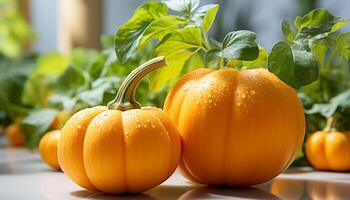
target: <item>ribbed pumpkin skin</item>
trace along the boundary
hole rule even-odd
[[[170,176],[176,168],[180,159],[181,151],[181,143],[179,134],[174,124],[168,116],[161,109],[151,108],[134,109],[126,111],[107,110],[107,107],[101,106],[83,110],[73,115],[67,122],[62,130],[59,146],[59,161],[64,173],[80,186],[86,189],[101,191],[109,193],[136,193],[145,191],[158,185]]]
[[[314,133],[309,136],[305,146],[306,155],[312,166],[313,166],[317,169],[321,170],[344,171],[350,171],[350,133],[344,133],[336,131],[329,132],[325,131],[319,131]]]
[[[222,69],[214,71],[210,69],[198,69],[182,77],[171,90],[166,99],[164,109],[174,121],[182,137],[182,160],[180,164],[181,173],[194,182],[211,185],[247,186],[262,183],[275,177],[290,165],[303,141],[305,128],[305,121],[302,107],[294,90],[265,69],[259,69],[239,71],[231,69]]]

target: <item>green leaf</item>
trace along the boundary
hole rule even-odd
[[[72,65],[70,65],[58,79],[57,82],[57,88],[70,89],[75,89],[85,84],[85,78],[82,72]]]
[[[264,48],[259,46],[259,54],[258,58],[252,61],[242,61],[243,69],[260,68],[267,68],[268,53]]]
[[[163,16],[167,15],[168,11],[167,7],[164,3],[152,1],[145,3],[135,10],[135,12],[131,18],[124,24],[120,26],[115,36],[115,50],[118,57],[121,62],[124,62],[131,58],[139,43],[145,30],[150,24],[150,23],[159,18]]]
[[[70,96],[69,94],[65,93],[57,93],[57,92],[50,96],[49,102],[50,106],[56,107],[60,109],[58,110],[62,110],[71,111],[75,106],[77,101],[76,98]]]
[[[164,1],[170,9],[175,11],[184,13],[189,15],[190,14],[199,6],[200,0],[167,0],[169,1]]]
[[[187,23],[185,20],[179,17],[175,16],[164,16],[162,17],[157,19],[152,22],[145,30],[139,43],[138,49],[143,47],[152,39],[158,39],[160,40],[166,35],[172,31],[181,28],[179,27],[184,27]]]
[[[283,20],[281,24],[283,33],[286,39],[289,43],[293,43],[291,42],[294,40],[296,33],[292,28],[288,21],[284,20]]]
[[[329,118],[330,117],[335,113],[337,109],[337,105],[333,104],[314,104],[311,109],[305,111],[306,114],[313,114],[318,113],[325,117],[325,118]]]
[[[64,71],[68,66],[68,60],[61,55],[57,53],[50,53],[40,57],[37,62],[37,65],[33,73],[31,73],[24,86],[24,90],[22,96],[22,101],[27,104],[34,105],[42,105],[45,100],[50,89],[50,84],[54,82]]]
[[[342,55],[346,57],[350,57],[350,32],[346,32],[341,34],[336,38],[336,48]]]
[[[272,49],[268,58],[268,67],[269,71],[273,73],[283,81],[289,85],[290,85],[295,88],[299,88],[300,84],[295,80],[294,71],[294,64],[293,53],[291,47],[287,42],[281,41],[274,45]]]
[[[307,85],[317,80],[319,76],[319,67],[316,59],[312,53],[305,50],[299,49],[294,49],[292,45],[293,56],[294,62],[294,74],[297,81],[301,86]]]
[[[28,134],[29,138],[29,146],[33,147],[38,145],[37,144],[39,143],[40,139],[45,133],[49,128],[57,114],[57,110],[51,109],[42,109],[38,110],[33,110],[22,122],[23,125],[28,126],[30,127],[31,133],[32,134]]]
[[[69,64],[73,65],[78,68],[82,69],[87,68],[90,63],[94,60],[95,60],[98,55],[98,51],[94,49],[82,48],[74,48],[69,54],[68,58],[69,62]]]
[[[345,20],[347,21],[340,21],[336,23],[332,26],[332,28],[331,32],[334,32],[346,25],[348,25],[350,22],[350,20]]]
[[[328,118],[334,115],[335,112],[339,109],[344,109],[342,110],[349,109],[350,107],[350,89],[348,89],[336,96],[331,99],[329,103],[319,104],[314,104],[311,109],[305,111],[306,114],[313,114],[318,113],[325,117],[326,118]]]
[[[206,5],[199,8],[198,9],[194,14],[194,18],[197,24],[201,27],[202,27],[205,32],[208,32],[210,29],[215,19],[217,12],[219,8],[219,5],[215,4],[208,4],[210,5]]]
[[[0,87],[1,85],[0,94],[0,110],[5,110],[8,116],[9,116],[13,119],[20,115],[26,114],[27,110],[23,105],[21,98],[22,93],[24,84],[26,81],[28,76],[31,72],[35,66],[36,56],[32,55],[18,57],[14,59],[15,58],[7,58],[0,55]]]
[[[117,90],[120,86],[122,81],[121,78],[117,77],[110,77],[106,78],[100,78],[96,80],[92,83],[92,88],[81,93],[79,99],[84,102],[90,106],[94,106],[106,104],[107,102],[111,100],[111,96],[117,95],[116,94]],[[106,94],[111,94],[107,98]]]
[[[223,46],[221,51],[217,54],[221,57],[229,59],[248,60],[254,60],[258,58],[259,50],[258,46],[255,40],[256,40],[256,34],[250,31],[244,30],[239,30],[241,31],[236,31],[228,33],[225,37],[223,42]]]
[[[286,42],[282,41],[274,45],[268,58],[268,67],[269,71],[273,73],[277,76],[283,81],[289,85],[295,88],[299,88],[302,86],[307,85],[317,80],[319,75],[319,69],[318,64],[316,59],[312,53],[307,51],[300,47],[295,44],[291,46]]]
[[[166,57],[167,62],[168,66],[155,71],[150,74],[150,91],[158,91],[170,80],[178,75],[181,71],[186,61],[195,53],[202,47],[201,32],[199,28],[186,28],[184,29],[177,30],[169,34],[165,37],[163,39],[156,49],[155,52],[156,55],[162,55]]]
[[[316,9],[311,11],[304,16],[302,17],[298,16],[295,21],[295,25],[299,31],[299,37],[312,37],[319,34],[323,33],[336,31],[336,30],[340,28],[344,25],[346,24],[343,19],[337,16],[332,15],[328,10],[324,8],[319,8],[321,9]]]
[[[350,107],[350,89],[348,89],[344,91],[336,96],[332,98],[330,102],[333,104],[334,104],[340,107],[340,108],[346,110],[344,109],[349,109]]]

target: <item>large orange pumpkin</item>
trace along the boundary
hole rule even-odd
[[[174,124],[165,112],[158,108],[146,107],[142,108],[135,100],[135,91],[137,86],[141,80],[146,74],[155,69],[165,65],[164,57],[158,57],[146,63],[130,73],[119,89],[116,99],[107,105],[109,107],[101,106],[85,109],[73,115],[63,127],[58,150],[59,162],[64,173],[76,183],[82,187],[89,190],[98,190],[110,193],[135,193],[142,192],[158,185],[168,178],[176,168],[180,159],[181,151],[181,143],[180,136]]]
[[[305,147],[306,155],[308,159],[312,166],[319,170],[345,171],[350,171],[350,132],[328,131],[319,131],[310,135],[307,140]]]
[[[182,137],[182,160],[180,164],[181,173],[194,182],[211,185],[247,186],[261,183],[270,180],[282,172],[290,165],[303,142],[305,127],[305,122],[303,109],[294,90],[265,69],[257,69],[240,71],[232,69],[226,69],[214,70],[202,68],[191,72],[181,78],[172,88],[165,101],[164,109],[175,122]]]

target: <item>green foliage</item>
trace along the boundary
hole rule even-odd
[[[195,53],[201,48],[202,43],[200,35],[201,33],[199,28],[187,28],[174,31],[163,39],[155,50],[155,55],[161,55],[166,56],[167,60],[167,67],[157,70],[150,75],[150,89],[153,91],[159,91],[164,84],[171,79],[175,77],[179,74],[186,61]],[[171,46],[173,48],[168,48]]]
[[[210,5],[206,5],[199,8],[198,9],[194,14],[194,18],[198,26],[203,28],[202,29],[206,32],[208,32],[210,29],[215,19],[219,6],[216,4],[208,4]]]
[[[340,113],[345,112],[348,110],[350,110],[350,89],[349,89],[330,99],[331,100],[327,103],[317,103],[313,104],[312,108],[308,110],[305,110],[305,113],[308,114],[313,114],[318,113],[325,117],[325,118],[329,118],[335,114],[335,112],[339,112]]]
[[[34,32],[20,12],[17,9],[19,1],[17,0],[2,0],[0,3],[0,54],[3,54],[9,57],[13,57],[17,56],[21,53],[23,53],[24,47],[30,43],[35,37]]]
[[[250,61],[257,59],[259,53],[259,49],[257,43],[255,42],[256,38],[256,34],[250,31],[247,31],[244,30],[240,31],[236,31],[228,33],[225,37],[223,41],[223,43],[222,50],[217,53],[221,57],[230,59],[234,59]]]
[[[115,37],[116,53],[119,60],[123,62],[128,60],[145,46],[156,45],[151,50],[151,55],[154,56],[162,55],[166,57],[168,66],[152,73],[150,77],[150,82],[149,86],[152,91],[158,91],[166,85],[169,81],[174,82],[181,72],[190,71],[187,69],[194,69],[190,60],[193,56],[202,60],[196,63],[203,63],[203,67],[215,63],[224,67],[222,60],[250,61],[258,59],[259,49],[256,41],[256,35],[249,31],[235,31],[227,34],[222,44],[208,37],[207,33],[210,29],[215,19],[219,6],[215,4],[206,5],[198,8],[199,0],[170,0],[163,3],[151,2],[146,2],[137,9],[132,17],[124,24],[118,30]],[[177,15],[169,15],[168,8],[179,13]]]
[[[63,73],[68,64],[67,60],[61,55],[57,53],[50,53],[42,57],[38,58],[37,65],[33,71],[29,76],[24,85],[24,89],[22,97],[22,101],[23,103],[35,106],[44,106],[47,96],[50,90],[51,85],[53,80]]]
[[[299,16],[295,19],[295,25],[294,29],[287,21],[282,21],[282,30],[285,37],[285,40],[275,44],[272,49],[268,59],[268,67],[271,72],[276,74],[283,81],[295,88],[299,88],[302,86],[308,85],[318,79],[319,73],[319,56],[321,56],[317,51],[317,46],[332,39],[332,33],[348,23],[348,22],[341,18],[333,15],[325,9],[321,8],[312,11],[308,13],[303,17]]]
[[[28,76],[34,68],[35,64],[36,55],[24,55],[20,57],[13,59],[0,55],[0,87],[1,85],[0,94],[0,109],[5,113],[2,118],[11,117],[13,121],[17,117],[25,114],[29,111],[24,105],[21,100],[21,95],[23,90],[23,86]]]
[[[144,32],[147,28],[154,20],[158,19],[162,16],[167,15],[168,10],[166,5],[164,3],[156,2],[149,2],[142,5],[136,9],[134,14],[129,21],[121,26],[118,30],[115,37],[115,46],[118,57],[122,62],[124,62],[131,58],[133,53],[137,48],[142,37]]]
[[[49,128],[50,126],[57,114],[57,110],[53,109],[41,109],[39,110],[35,110],[31,111],[27,117],[22,121],[22,125],[24,126],[24,133],[25,133],[28,140],[27,144],[29,147],[33,147],[37,146],[40,140],[40,139]]]

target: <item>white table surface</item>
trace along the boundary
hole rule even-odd
[[[310,168],[291,168],[270,182],[249,188],[217,188],[195,185],[189,182],[176,172],[165,182],[159,186],[151,190],[139,195],[126,195],[120,196],[89,192],[76,185],[72,182],[61,172],[52,171],[48,166],[41,161],[40,157],[36,151],[30,151],[24,148],[15,148],[7,147],[2,140],[0,144],[0,200],[19,200],[24,199],[28,200],[35,199],[35,200],[48,199],[52,200],[73,199],[159,199],[259,199],[350,199],[350,173],[318,172],[314,171]],[[274,185],[279,187],[279,191],[273,190]]]

